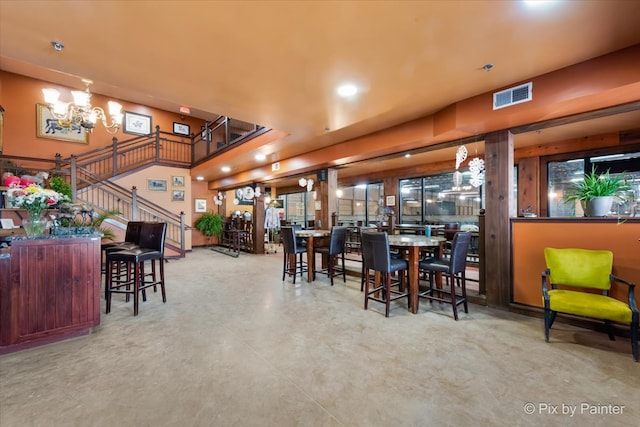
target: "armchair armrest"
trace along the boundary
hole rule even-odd
[[[635,283],[625,280],[610,273],[610,277],[612,281],[624,284],[628,286],[628,300],[629,306],[632,311],[637,317],[638,310],[635,299],[634,291],[635,289]]]
[[[547,283],[549,279],[550,275],[550,269],[546,268],[542,273],[542,286],[543,298],[545,302],[545,304],[548,304],[549,299]]]

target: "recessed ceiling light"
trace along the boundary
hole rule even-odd
[[[223,166],[222,168],[221,166],[221,171],[227,173],[225,172],[230,172],[231,170],[232,169],[228,166]]]
[[[353,84],[349,83],[348,84],[344,84],[338,87],[337,90],[337,94],[342,97],[349,97],[355,95],[358,91],[357,87]]]
[[[264,161],[266,159],[266,155],[261,153],[259,153],[255,155],[255,159],[259,161]]]
[[[197,176],[196,179],[198,181],[203,181],[204,179],[205,178],[201,176]]]
[[[411,157],[411,154],[410,153],[406,153],[404,157],[407,158]]]

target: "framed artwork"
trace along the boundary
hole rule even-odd
[[[85,128],[79,125],[74,125],[70,128],[60,126],[57,119],[52,114],[48,106],[44,104],[36,104],[36,127],[37,125],[36,134],[37,138],[45,138],[63,141],[74,142],[88,144],[89,142],[89,134]]]
[[[3,116],[4,110],[2,106],[0,106],[0,153],[2,153],[3,145]]]
[[[190,134],[190,126],[187,124],[179,123],[177,122],[173,122],[173,133],[179,135],[189,136]]]
[[[143,135],[147,135],[151,133],[152,129],[152,116],[124,111],[124,123],[123,132],[131,134]]]
[[[173,176],[172,179],[172,185],[175,187],[184,187],[184,176]]]
[[[389,195],[391,196],[386,196],[386,206],[395,206],[396,202],[395,204],[396,198],[395,200],[395,195]]]
[[[195,199],[195,212],[199,213],[203,213],[206,212],[207,208],[207,203],[206,199]]]
[[[203,126],[201,128],[201,139],[204,141],[206,141],[210,142],[211,140],[211,130]]]
[[[167,182],[166,180],[154,179],[147,179],[148,186],[148,190],[155,191],[167,191]]]
[[[173,190],[172,193],[172,201],[184,201],[185,193],[183,190]]]

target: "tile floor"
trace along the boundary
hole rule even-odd
[[[640,415],[640,364],[633,361],[628,340],[609,341],[606,335],[561,324],[553,327],[551,343],[544,343],[542,320],[472,304],[456,323],[449,307],[423,303],[415,316],[399,301],[386,319],[380,306],[364,311],[359,279],[352,277],[331,287],[326,276],[313,282],[281,280],[282,254],[242,255],[236,259],[200,247],[183,258],[166,263],[168,303],[162,304],[160,294],[151,293],[147,302],[141,304],[139,317],[132,316],[132,304],[115,297],[112,310],[90,336],[0,356],[0,427],[48,426],[541,426],[637,426]]]

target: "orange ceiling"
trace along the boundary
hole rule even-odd
[[[639,43],[640,39],[640,1],[547,1],[535,8],[523,1],[164,1],[0,1],[0,69],[82,89],[81,77],[93,80],[92,92],[176,112],[182,104],[190,107],[193,116],[205,119],[221,114],[280,130],[284,136],[268,143],[268,162],[293,158],[305,153],[434,113],[458,101]],[[233,173],[239,173],[254,163],[251,150],[231,158]],[[352,81],[360,90],[359,94],[346,100],[335,94],[337,84]],[[64,50],[56,53],[49,44],[53,39],[66,45]],[[221,179],[221,171],[212,168],[206,171],[208,179]],[[481,68],[488,63],[494,64],[489,73]]]

